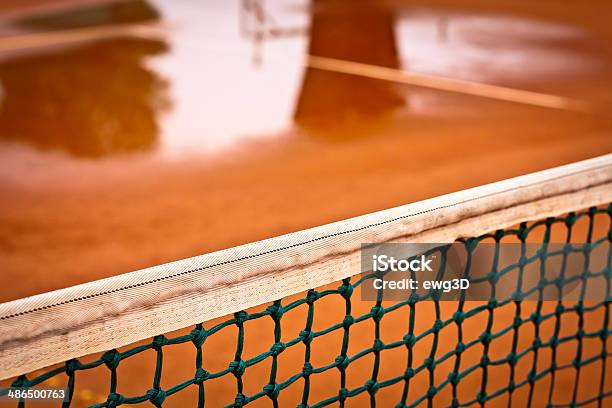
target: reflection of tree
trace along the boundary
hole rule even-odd
[[[41,148],[59,148],[77,156],[98,156],[110,153],[150,148],[155,142],[158,132],[156,112],[164,102],[160,91],[166,85],[153,72],[142,65],[143,56],[162,52],[166,45],[158,41],[135,39],[117,39],[94,44],[53,54],[41,55],[0,63],[0,80],[4,89],[4,98],[0,106],[0,137],[4,139],[25,141]]]
[[[313,13],[310,38],[309,54],[313,55],[365,63],[393,68],[399,68],[398,52],[396,48],[394,32],[394,18],[391,10],[377,6],[368,1],[313,0]],[[308,68],[305,75],[294,116],[297,123],[308,128],[325,128],[341,126],[350,122],[371,119],[402,105],[404,101],[394,84],[383,81],[356,76]]]
[[[25,141],[39,148],[64,150],[75,156],[99,156],[111,153],[146,149],[154,146],[159,128],[155,114],[167,105],[165,96],[166,83],[144,64],[145,57],[165,52],[167,48],[166,43],[158,40],[135,38],[117,38],[86,44],[76,47],[64,47],[55,51],[0,61],[0,80],[4,97],[0,101],[0,139]],[[34,29],[50,30],[155,20],[159,18],[158,12],[144,0],[133,0],[123,2],[87,5],[74,9],[62,10],[53,14],[19,21],[21,25]]]
[[[160,16],[157,10],[152,7],[147,1],[141,0],[131,0],[127,1],[123,1],[99,4],[85,4],[85,6],[73,9],[63,10],[42,16],[35,16],[22,19],[18,23],[29,28],[48,30],[84,27],[89,27],[107,24],[120,24],[158,20]]]

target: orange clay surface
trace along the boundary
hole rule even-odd
[[[252,140],[211,155],[195,153],[176,159],[134,154],[92,159],[73,160],[53,151],[41,156],[16,144],[1,146],[0,214],[0,301],[7,301],[242,244],[612,152],[612,119],[604,114],[585,114],[548,110],[466,96],[435,93],[448,115],[418,116],[406,111],[396,112],[369,124],[353,123],[315,137],[302,130],[289,130],[272,138]],[[539,77],[528,83],[503,84],[546,92],[573,95],[605,104],[611,101],[600,98],[612,81],[609,52],[598,49],[612,34],[602,15],[592,24],[600,42],[593,43],[593,52],[599,52],[604,65],[597,73],[554,82]],[[144,394],[151,386],[155,363],[155,352],[149,351],[120,363],[118,392],[130,396]],[[195,352],[192,343],[164,348],[163,389],[193,377]],[[103,366],[88,373],[77,374],[74,407],[86,406],[105,400],[109,384],[109,371]],[[209,338],[204,347],[204,367],[212,372],[226,368],[235,353],[236,327],[229,327]],[[245,359],[269,349],[274,342],[271,318],[246,323]],[[206,383],[207,406],[216,407],[233,402],[236,391],[235,379],[231,375]],[[341,336],[338,331],[314,341],[312,363],[316,368],[334,361],[340,350]],[[316,302],[315,329],[320,330],[344,319],[344,305],[340,298]],[[312,377],[310,403],[335,395],[340,387],[338,370],[334,369]],[[403,308],[382,318],[382,341],[398,341],[407,331],[408,309]],[[301,371],[304,359],[304,346],[300,343],[279,356],[279,381]],[[382,352],[380,379],[402,374],[406,366],[406,348]],[[245,371],[245,394],[257,393],[268,382],[270,358]],[[372,345],[374,325],[370,320],[351,328],[349,356]],[[602,366],[596,362],[581,371],[579,401],[597,394]],[[349,366],[347,388],[359,387],[371,376],[373,357],[369,355]],[[570,401],[576,373],[572,368],[557,375],[553,403]],[[300,308],[283,318],[283,341],[296,337],[305,324],[306,308]],[[461,401],[472,399],[480,389],[482,370],[478,369],[463,381],[458,390]],[[416,334],[430,328],[435,317],[434,304],[425,302],[417,306]],[[508,364],[489,369],[489,393],[509,384]],[[168,407],[193,407],[198,388],[192,386],[165,401]],[[464,323],[465,342],[476,337],[486,328],[487,312]],[[298,405],[304,382],[300,380],[280,394],[281,407]],[[393,407],[401,394],[401,383],[377,393],[378,407]],[[507,334],[492,344],[489,355],[493,360],[505,357],[510,351],[512,334]],[[495,311],[493,331],[509,326],[515,314],[514,304]],[[420,398],[430,385],[426,373],[421,373],[412,380],[408,402]],[[457,339],[455,327],[442,331],[436,358],[453,349]],[[430,353],[432,335],[415,345],[413,366],[419,366]],[[591,21],[592,9],[557,12],[553,19]],[[569,364],[576,355],[576,340],[559,347],[557,365]],[[537,382],[534,406],[547,404],[550,375]],[[531,346],[534,336],[532,323],[520,328],[519,350]],[[465,352],[461,369],[477,363],[482,356],[482,345]],[[534,361],[531,352],[516,367],[517,382],[524,380]],[[561,335],[575,334],[578,320],[574,313],[563,317]],[[601,352],[601,339],[584,339],[584,359]],[[585,315],[585,332],[601,329],[603,313]],[[436,368],[435,384],[445,379],[454,365],[453,357]],[[347,407],[369,406],[367,393],[347,400]],[[367,313],[373,304],[355,299],[353,315]],[[539,353],[538,370],[550,367],[550,348]],[[547,341],[554,329],[553,318],[542,325],[540,338]],[[450,404],[449,386],[437,396],[435,407]],[[515,391],[515,406],[523,406],[527,397],[527,386]],[[440,318],[449,318],[456,309],[456,303],[443,303]],[[508,396],[503,394],[486,406],[507,406]],[[526,318],[533,312],[534,304],[525,303],[521,315]],[[66,380],[62,376],[43,385],[62,386]],[[407,95],[432,92],[402,87]],[[252,406],[272,406],[265,397]],[[612,375],[607,365],[608,391]],[[545,304],[545,311],[552,312],[554,305]],[[534,8],[536,17],[546,13]]]

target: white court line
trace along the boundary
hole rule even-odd
[[[572,98],[535,92],[463,80],[449,78],[368,64],[311,55],[307,55],[306,66],[317,69],[389,81],[444,91],[459,93],[536,106],[557,109],[584,112],[594,112],[593,106],[587,102]],[[65,45],[75,43],[127,36],[143,38],[162,38],[166,33],[165,29],[159,25],[137,24],[122,24],[109,26],[12,36],[0,38],[0,52],[7,52],[58,45]]]
[[[312,55],[308,55],[306,65],[311,68],[395,82],[434,89],[471,95],[506,101],[514,102],[549,108],[585,112],[589,112],[593,110],[589,103],[571,98],[522,90],[475,82],[413,72],[374,65]]]

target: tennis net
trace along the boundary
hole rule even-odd
[[[612,208],[612,156],[602,157],[257,243],[0,305],[0,372],[16,391],[54,386],[66,392],[56,405],[106,407],[145,404],[157,406],[288,406],[311,407],[336,406],[560,406],[605,406],[612,394],[612,374],[610,370],[610,331]],[[456,243],[470,253],[483,244],[513,243],[523,249],[515,260],[504,267],[493,262],[479,279],[490,285],[512,270],[526,282],[506,297],[490,293],[477,301],[461,295],[454,301],[440,300],[438,291],[412,292],[403,300],[385,300],[381,293],[372,301],[362,300],[363,287],[378,275],[360,269],[360,244],[365,243]],[[542,271],[548,259],[566,260],[573,255],[581,257],[580,270],[561,270],[552,278]],[[579,290],[577,300],[544,300],[542,294],[549,287],[560,292],[569,285]],[[602,296],[595,300],[585,297],[587,285],[596,286]],[[447,245],[432,249],[444,263]],[[539,277],[525,276],[531,265],[538,265]],[[528,244],[539,248],[535,256],[526,254]],[[18,406],[29,406],[30,401],[15,399]],[[462,264],[468,276],[472,267],[469,261]],[[523,300],[535,293],[535,300]]]

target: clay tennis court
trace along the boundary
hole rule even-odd
[[[34,49],[3,54],[0,65],[3,95],[0,107],[0,224],[1,302],[8,301],[240,245],[610,153],[612,149],[612,119],[607,112],[612,71],[612,30],[607,22],[612,10],[603,1],[569,5],[500,3],[493,7],[476,2],[446,3],[393,2],[373,13],[371,49],[352,24],[338,26],[335,21],[363,22],[364,17],[344,11],[343,3],[316,1],[312,9],[281,9],[290,16],[288,27],[309,28],[309,36],[298,30],[301,43],[286,48],[297,61],[280,64],[285,39],[266,39],[259,68],[252,60],[250,38],[218,35],[238,57],[219,53],[213,36],[203,62],[181,59],[197,50],[187,28],[180,30],[185,15],[175,14],[160,2],[135,2],[146,16],[128,23],[162,26],[162,36],[134,39],[120,36],[51,47],[51,52]],[[398,52],[413,39],[400,32],[446,18],[452,48],[454,18],[460,31],[462,19],[507,21],[507,36],[492,36],[486,24],[456,35],[485,55],[479,59],[442,67],[430,66],[432,75],[440,70],[459,79],[588,102],[589,110],[550,108],[311,68],[302,56],[320,55],[403,71],[428,67],[435,59],[407,46],[400,58]],[[121,362],[117,370],[120,394],[141,395],[151,388],[157,358],[151,350]],[[188,343],[165,348],[161,387],[165,389],[193,376],[195,348]],[[234,359],[237,330],[233,325],[206,340],[203,359],[208,372],[221,371]],[[78,376],[72,406],[87,406],[107,400],[110,378],[106,366]],[[245,323],[244,357],[265,353],[275,341],[272,318]],[[21,5],[3,4],[7,20],[34,13],[29,28],[2,37],[65,30]],[[234,376],[206,382],[206,405],[214,407],[232,403],[237,390]],[[338,355],[343,337],[334,333],[313,341],[312,366],[330,364]],[[329,298],[317,304],[315,326],[320,330],[344,319],[343,298]],[[310,401],[319,401],[338,393],[338,373],[334,370],[312,377]],[[255,394],[267,384],[272,362],[268,359],[244,371],[245,395]],[[283,379],[302,370],[304,347],[289,348],[279,356],[278,377]],[[581,372],[579,401],[597,395],[602,365],[587,365]],[[405,371],[405,347],[383,353],[379,377],[392,377]],[[407,313],[394,312],[382,319],[383,340],[401,339],[407,329]],[[372,345],[374,322],[367,321],[352,328],[349,356]],[[351,363],[347,372],[347,389],[360,386],[371,376],[372,356]],[[283,339],[295,338],[303,328],[308,308],[300,306],[283,320]],[[554,401],[571,401],[575,379],[570,371],[558,373]],[[196,406],[198,387],[189,387],[165,399],[164,406]],[[418,303],[416,333],[428,329],[435,315],[433,302]],[[482,63],[524,46],[533,69],[522,60],[499,65]],[[498,366],[489,370],[488,388],[492,391],[508,385],[508,366]],[[301,383],[279,393],[280,406],[298,406],[303,391]],[[402,387],[398,384],[377,392],[377,406],[394,406]],[[495,311],[494,328],[510,326],[516,313],[513,303]],[[483,377],[477,372],[462,380],[458,393],[475,397]],[[532,406],[544,406],[549,398],[550,377],[537,381]],[[419,399],[431,385],[423,372],[412,381],[408,401]],[[489,357],[502,359],[510,352],[512,335],[495,340]],[[438,357],[453,348],[458,336],[454,329],[440,332]],[[584,317],[585,332],[600,330],[604,320],[603,308]],[[486,319],[473,319],[464,324],[465,338],[476,337],[486,328]],[[576,341],[559,347],[558,364],[571,364],[576,354]],[[428,335],[414,349],[414,360],[423,362],[431,352],[432,338]],[[601,352],[601,339],[584,339],[584,359]],[[41,16],[70,10],[70,2],[48,2]],[[220,12],[238,33],[238,3]],[[281,73],[296,71],[295,89],[287,96],[273,89],[290,88]],[[108,89],[100,90],[100,78],[106,75],[105,63],[117,67]],[[575,334],[578,317],[568,315],[559,336]],[[532,344],[534,326],[526,325],[519,339],[519,349]],[[482,358],[482,346],[467,351],[463,364],[472,365]],[[516,376],[524,379],[534,363],[527,357],[517,365]],[[347,400],[346,406],[369,406],[368,392]],[[373,304],[354,300],[353,315],[368,314]],[[450,387],[437,394],[436,407],[451,404]],[[446,378],[453,368],[450,361],[436,368],[436,381]],[[263,86],[249,86],[237,78],[250,71]],[[442,303],[441,317],[448,320],[456,310],[456,303]],[[515,407],[528,401],[527,386],[513,395]],[[551,321],[541,327],[539,336],[546,340],[555,329]],[[508,406],[506,394],[487,402],[486,406]],[[538,365],[550,366],[550,350],[541,351]],[[519,34],[522,27],[538,46],[530,48]],[[536,305],[526,302],[520,313],[527,319]],[[405,19],[395,31],[395,43],[388,41],[389,29]],[[270,399],[262,398],[248,405],[271,406]],[[46,385],[63,387],[67,381],[53,378]],[[203,19],[205,11],[182,6]],[[242,71],[228,67],[241,57]],[[587,225],[578,224],[576,235],[586,234]],[[556,304],[543,304],[545,312],[553,312]],[[564,242],[563,230],[552,238]],[[606,390],[612,377],[608,364]],[[203,324],[213,327],[224,318]],[[412,66],[409,51],[417,54]],[[198,76],[209,78],[198,86]],[[209,95],[204,91],[219,82]],[[187,74],[191,66],[199,75]],[[86,119],[70,121],[79,114]]]

